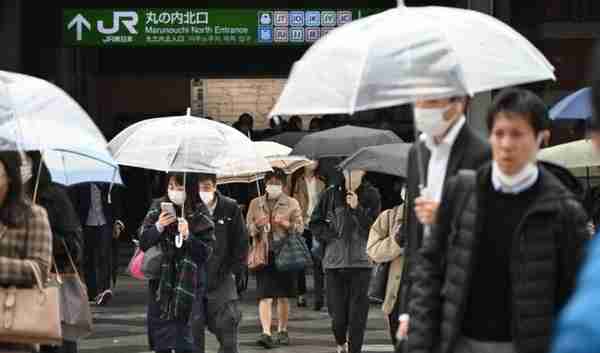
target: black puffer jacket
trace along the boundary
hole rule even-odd
[[[540,166],[539,194],[523,217],[517,230],[513,236],[513,248],[511,257],[512,305],[513,316],[512,329],[513,338],[518,353],[539,353],[548,351],[554,318],[571,292],[585,243],[589,235],[586,229],[586,215],[577,199],[562,185],[558,179],[544,168]],[[466,301],[469,291],[475,245],[476,225],[485,209],[484,190],[491,177],[491,166],[487,165],[470,177],[463,172],[451,180],[443,199],[438,216],[439,222],[430,238],[425,241],[416,270],[410,305],[411,323],[408,342],[410,352],[422,352],[451,353],[461,333]]]

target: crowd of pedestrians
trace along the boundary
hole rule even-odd
[[[312,272],[315,283],[314,310],[327,306],[337,353],[361,353],[370,306],[369,290],[375,264],[386,265],[382,309],[395,351],[455,353],[524,353],[597,351],[598,324],[595,315],[598,308],[598,239],[586,253],[592,219],[585,213],[581,191],[570,172],[559,166],[537,161],[537,153],[548,137],[548,109],[537,95],[525,89],[511,88],[498,92],[486,115],[489,138],[482,138],[466,121],[471,98],[464,96],[415,102],[414,107],[415,128],[422,133],[410,149],[405,183],[406,197],[382,212],[382,196],[363,170],[346,170],[335,179],[324,178],[324,161],[313,161],[291,177],[278,167],[264,176],[264,190],[246,204],[218,190],[216,174],[168,173],[163,196],[153,201],[136,235],[141,250],[160,259],[148,276],[147,332],[150,349],[156,353],[204,351],[206,329],[217,338],[220,353],[239,353],[240,280],[247,275],[249,246],[266,240],[269,262],[255,271],[261,332],[257,332],[257,344],[267,349],[294,344],[294,333],[287,330],[293,298],[300,307],[306,306],[306,272]],[[84,184],[68,189],[53,183],[39,152],[0,152],[0,286],[33,287],[39,275],[44,282],[58,274],[85,272],[88,301],[106,306],[112,298],[117,276],[118,238],[124,230],[121,203],[106,184]],[[311,264],[298,271],[281,270],[273,261],[293,237],[299,237],[310,252]],[[77,352],[77,340],[65,336],[62,345],[36,347],[16,342],[0,344],[1,352]],[[252,116],[245,113],[234,126],[251,138],[257,137]],[[600,111],[592,117],[591,138],[600,155]],[[593,90],[594,107],[600,110],[600,76],[595,76]],[[286,124],[286,131],[302,131],[302,120],[294,115]],[[310,123],[310,130],[322,129],[326,120],[315,118]],[[282,122],[275,119],[268,134],[283,132]],[[277,318],[274,332],[274,306]]]

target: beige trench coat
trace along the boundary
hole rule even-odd
[[[367,252],[371,260],[378,263],[389,262],[391,261],[385,297],[382,307],[382,311],[387,315],[391,314],[397,299],[398,292],[400,285],[403,265],[404,263],[403,250],[394,239],[394,235],[402,224],[403,211],[404,207],[401,205],[381,213],[371,228],[367,244]]]
[[[310,220],[311,214],[308,214],[309,198],[306,180],[302,174],[298,179],[295,185],[292,195],[298,202],[302,211],[302,216],[306,225]],[[322,193],[325,188],[325,184],[320,178],[316,177],[316,190],[319,195]]]

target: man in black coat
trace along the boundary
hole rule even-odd
[[[212,174],[199,174],[199,181],[200,197],[212,216],[215,226],[215,236],[216,240],[213,252],[208,263],[208,285],[206,319],[207,327],[216,337],[220,345],[219,353],[237,353],[239,328],[242,315],[239,305],[239,300],[236,283],[234,276],[240,274],[245,269],[249,243],[248,233],[241,210],[236,201],[219,193],[216,188],[216,176]],[[203,346],[204,338],[204,323],[194,322],[194,335],[198,346]]]
[[[468,108],[469,99],[465,97],[456,97],[448,99],[417,101],[414,108],[416,128],[423,132],[418,142],[414,144],[409,153],[407,184],[407,198],[406,202],[407,218],[403,231],[397,235],[397,240],[405,250],[406,261],[403,270],[402,282],[399,292],[399,299],[390,317],[390,322],[396,325],[401,318],[406,323],[398,335],[405,336],[408,325],[407,307],[410,288],[412,284],[412,275],[419,250],[423,242],[424,228],[419,221],[415,212],[415,206],[420,205],[437,210],[446,181],[462,169],[475,170],[491,159],[491,152],[488,142],[474,131],[466,122],[465,113]],[[420,185],[422,180],[425,185]]]
[[[111,193],[111,201],[109,204],[109,185],[105,184],[92,183],[78,185],[71,188],[70,193],[73,204],[83,228],[84,240],[84,261],[85,279],[88,290],[88,297],[99,305],[107,305],[113,295],[112,288],[116,282],[116,273],[115,269],[118,264],[118,236],[124,229],[122,218],[120,199],[116,190]]]

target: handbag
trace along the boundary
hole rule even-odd
[[[58,345],[62,344],[62,335],[59,306],[59,288],[55,286],[43,287],[41,271],[37,263],[30,260],[24,262],[32,269],[36,283],[33,288],[0,287],[0,341],[9,343]]]
[[[150,248],[145,252],[143,254],[143,258],[141,270],[144,276],[148,279],[155,279],[160,278],[160,274],[163,257],[163,253],[162,249],[159,245],[155,245]]]
[[[90,306],[87,299],[87,289],[81,278],[68,248],[63,239],[63,244],[70,263],[73,270],[73,274],[62,274],[60,284],[60,310],[63,339],[70,341],[75,341],[88,336],[92,333],[92,315]]]
[[[390,267],[390,262],[385,262],[376,264],[372,269],[371,278],[368,291],[368,296],[370,300],[379,303],[383,303],[385,299],[387,287],[389,273]]]
[[[129,263],[127,268],[127,272],[134,278],[140,280],[147,280],[142,271],[142,266],[144,258],[144,253],[136,242],[136,247],[133,255]]]
[[[300,271],[313,265],[312,257],[307,245],[303,238],[297,234],[291,234],[287,236],[275,258],[275,266],[277,270],[281,272]]]
[[[248,255],[248,269],[251,271],[258,271],[268,266],[269,262],[269,245],[268,241],[265,236],[265,233],[261,233],[261,236],[254,239],[255,240],[251,246]]]

